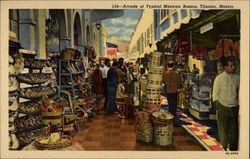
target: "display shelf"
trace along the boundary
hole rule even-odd
[[[47,94],[47,93],[39,95],[39,96],[32,97],[28,97],[21,94],[18,96],[25,99],[29,99],[34,100],[35,99],[39,99],[45,95],[48,96],[52,96],[56,94],[56,91],[55,91],[52,93]]]
[[[19,134],[23,132],[29,132],[35,130],[40,129],[46,126],[47,125],[41,124],[37,124],[39,125],[36,125],[24,128],[20,128],[17,130],[17,134]]]
[[[9,92],[9,95],[10,97],[14,96],[18,96],[19,95],[18,91],[14,91],[16,92]]]
[[[61,73],[62,76],[70,76],[71,74],[74,75],[83,74],[85,72],[83,71],[79,71],[81,72],[77,72],[65,73]]]
[[[37,115],[41,113],[40,111],[30,112],[26,112],[21,110],[18,110],[17,109],[18,113],[22,114],[33,115]]]
[[[9,74],[10,77],[16,77],[20,75],[21,74]]]
[[[28,74],[20,74],[20,76],[18,76],[18,80],[20,83],[24,83],[32,85],[43,84],[47,82],[50,78],[51,77],[47,77],[44,75],[49,74],[51,73],[30,73]],[[32,79],[30,79],[32,76],[38,76],[35,78],[37,78],[36,80]],[[29,79],[31,80],[29,81],[21,78],[25,78]],[[38,80],[38,79],[42,81],[38,82],[34,82],[37,80]],[[25,77],[26,76],[28,77]]]
[[[190,108],[191,108],[199,112],[211,112],[208,110],[209,111],[203,110],[199,110],[193,107],[192,106],[190,103]]]
[[[189,111],[191,115],[200,120],[209,120],[209,114],[211,113],[207,112],[202,112],[198,111],[195,109],[189,107]]]
[[[37,86],[33,87],[29,87],[23,88],[19,91],[20,93],[20,97],[27,99],[36,99],[40,98],[45,95],[46,95],[50,96],[55,94],[56,92],[55,88],[46,86]],[[29,93],[26,94],[30,94],[33,93],[33,95],[32,96],[28,96],[24,94],[26,93],[29,88]],[[40,93],[36,95],[35,93]],[[49,91],[51,92],[48,92]]]
[[[193,96],[190,98],[196,99],[194,100],[204,101],[208,101],[212,99],[210,97],[206,98],[201,98]]]
[[[16,93],[20,91],[20,88],[18,88],[14,90],[10,90],[8,91],[10,95],[11,94]]]

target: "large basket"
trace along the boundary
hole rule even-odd
[[[148,73],[149,74],[157,74],[162,75],[163,71],[163,66],[159,66],[155,67],[150,67]]]
[[[148,99],[153,99],[157,98],[158,99],[159,98],[160,100],[161,93],[161,89],[157,88],[153,88],[147,87],[146,92],[147,95],[146,95]]]
[[[167,146],[171,144],[172,144],[172,138],[173,126],[174,125],[171,124],[167,125],[163,127],[154,127],[154,143],[161,146]]]
[[[153,135],[151,134],[148,135],[137,132],[136,133],[136,139],[140,141],[147,142],[148,143],[153,141]]]
[[[62,113],[63,112],[42,112],[43,120],[42,119],[43,124],[48,125],[46,124],[58,125],[62,125],[63,120]],[[49,106],[47,109],[48,111]],[[54,110],[53,106],[52,109]]]
[[[162,119],[154,116],[152,112],[151,116],[151,120],[154,126],[159,127],[161,127],[162,125],[162,127],[173,124],[173,120],[172,122],[173,118],[171,119]]]
[[[69,137],[65,138],[67,137],[63,138],[62,138],[58,141],[54,143],[40,143],[39,140],[34,143],[36,144],[34,144],[37,149],[40,150],[50,150],[61,149],[72,145],[72,138]],[[41,139],[45,139],[47,138],[43,138]]]

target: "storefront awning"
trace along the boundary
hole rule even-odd
[[[157,42],[158,49],[162,47],[166,42],[174,40],[177,34],[181,34],[190,35],[190,32],[192,32],[192,38],[196,39],[196,41],[203,40],[204,40],[204,36],[203,39],[197,39],[201,37],[202,37],[200,33],[200,28],[205,25],[206,25],[211,22],[215,25],[228,19],[235,17],[235,16],[240,14],[240,11],[238,10],[203,10],[198,18],[192,19],[190,19],[189,23],[185,24],[182,23],[180,26],[166,36],[164,39]],[[224,26],[219,26],[222,27],[216,30],[217,34],[223,34],[224,31],[225,33],[227,28]],[[238,22],[234,21],[234,22],[230,22],[235,24],[233,24],[235,26],[238,25],[238,28],[235,28],[235,32],[239,31],[239,20]],[[228,24],[228,25],[232,25],[232,24]]]

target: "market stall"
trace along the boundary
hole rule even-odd
[[[234,10],[230,11],[226,10],[209,10],[205,11],[202,11],[199,17],[195,19],[191,19],[188,24],[182,24],[179,29],[174,31],[166,38],[158,43],[158,49],[165,53],[165,57],[163,59],[163,63],[166,63],[169,59],[175,61],[176,69],[182,77],[183,86],[179,94],[179,108],[188,108],[191,114],[195,117],[201,120],[216,119],[215,114],[215,108],[212,101],[212,94],[213,82],[216,76],[223,71],[222,65],[221,63],[225,57],[230,57],[235,61],[236,67],[236,73],[240,74],[240,52],[239,48],[240,44],[240,25],[239,18],[240,14],[239,10]],[[186,58],[183,62],[179,62],[181,56]],[[180,68],[180,64],[184,63],[184,67]]]

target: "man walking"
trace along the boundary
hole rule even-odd
[[[221,143],[225,151],[228,147],[230,151],[237,151],[238,149],[238,115],[239,108],[238,105],[238,94],[240,79],[238,75],[234,74],[234,70],[235,68],[233,60],[230,57],[225,59],[223,63],[224,72],[223,72],[217,76],[214,82],[213,91],[213,102],[214,100],[216,104],[217,116],[217,121],[219,137]]]
[[[170,112],[176,117],[177,113],[177,104],[178,90],[180,87],[181,83],[179,74],[175,71],[173,69],[174,65],[173,61],[169,61],[168,64],[168,70],[163,73],[163,80],[162,80],[165,85],[167,98],[168,101],[169,111]]]

